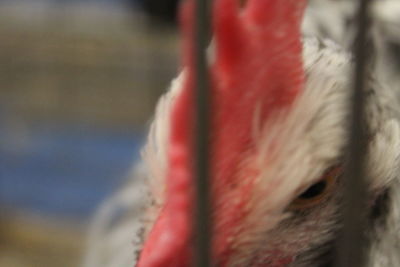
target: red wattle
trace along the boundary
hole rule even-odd
[[[213,255],[215,262],[219,266],[227,266],[231,255],[236,252],[231,242],[246,229],[240,224],[249,213],[249,202],[253,189],[253,182],[259,170],[245,170],[249,175],[243,176],[243,162],[258,152],[253,139],[254,119],[258,115],[257,127],[263,128],[268,120],[278,112],[288,110],[304,84],[304,76],[300,27],[306,0],[248,0],[245,8],[240,8],[237,0],[214,0],[213,21],[215,56],[208,68],[211,76],[212,104],[212,136],[210,142],[211,154],[210,158],[211,166],[214,226]],[[187,267],[192,265],[193,192],[193,174],[194,104],[193,93],[196,80],[194,54],[195,43],[193,34],[194,14],[194,0],[188,0],[183,4],[182,13],[183,42],[185,77],[182,90],[175,100],[170,119],[170,133],[168,147],[168,169],[166,174],[167,190],[164,206],[146,241],[137,267]]]

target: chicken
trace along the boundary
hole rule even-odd
[[[398,95],[400,92],[400,79],[398,78],[400,70],[400,1],[396,0],[378,0],[373,2],[371,15],[374,19],[371,31],[373,57],[375,62],[375,74],[379,76],[381,80],[393,88]],[[358,1],[339,0],[311,0],[307,9],[302,29],[305,36],[318,36],[321,38],[327,38],[336,42],[346,49],[350,49],[353,42],[354,33],[356,29],[355,16],[358,5]]]
[[[294,266],[330,266],[338,230],[341,226],[339,211],[346,182],[343,175],[344,155],[348,141],[349,109],[353,67],[353,57],[331,41],[302,36],[300,28],[306,0],[250,0],[241,8],[235,0],[213,0],[213,38],[209,59],[213,99],[212,107],[211,170],[213,231],[212,260],[216,266]],[[193,265],[193,176],[192,167],[193,109],[192,96],[195,78],[193,56],[192,21],[193,2],[188,0],[183,7],[183,70],[169,90],[160,100],[143,154],[144,161],[138,166],[135,181],[108,202],[95,222],[92,234],[92,249],[88,255],[85,266],[185,267]],[[368,263],[370,267],[400,266],[398,254],[400,226],[400,183],[399,179],[400,137],[398,104],[394,92],[372,73],[368,74],[365,110],[368,139],[366,172],[368,185]],[[116,204],[127,211],[118,226],[113,225],[114,221],[108,220]],[[114,231],[102,232],[110,226]]]

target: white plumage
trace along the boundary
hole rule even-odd
[[[348,106],[351,87],[352,57],[332,42],[306,37],[303,41],[303,55],[306,78],[305,88],[288,114],[282,116],[278,113],[267,123],[267,131],[254,119],[253,136],[258,141],[259,153],[250,162],[260,168],[266,157],[272,157],[272,164],[259,175],[259,191],[254,194],[256,205],[245,224],[253,226],[238,240],[239,247],[248,239],[267,251],[284,251],[285,255],[296,255],[295,259],[289,266],[322,266],[332,260],[327,256],[333,249],[336,231],[340,226],[338,219],[338,209],[341,199],[341,192],[344,182],[339,179],[334,192],[327,199],[307,210],[294,211],[287,208],[301,192],[317,182],[327,169],[341,163],[347,139]],[[89,250],[83,266],[90,267],[121,267],[134,266],[136,255],[142,246],[143,238],[150,227],[142,224],[151,225],[164,201],[165,183],[163,179],[167,163],[167,145],[169,126],[169,114],[174,101],[181,90],[182,74],[172,84],[171,88],[160,100],[143,154],[144,161],[135,168],[130,182],[104,204],[94,221],[89,242]],[[379,267],[400,266],[398,252],[400,241],[400,179],[399,175],[400,147],[400,137],[399,114],[395,86],[399,86],[398,81],[385,74],[387,56],[379,50],[379,61],[376,73],[371,75],[368,81],[367,110],[369,140],[367,168],[371,209],[379,209],[381,214],[371,217],[369,236],[372,245],[369,254],[369,267]],[[351,13],[343,12],[343,7],[351,7],[348,1],[317,1],[309,7],[304,25],[305,35],[321,35],[321,31],[345,47],[348,43],[344,19]],[[390,25],[397,16],[388,15],[382,6],[387,5],[391,9],[400,8],[392,1],[386,0],[376,7],[377,28],[385,30],[385,38],[392,40],[397,28]],[[249,257],[258,247],[242,245],[241,253],[235,254],[229,266],[250,266]],[[276,184],[275,190],[266,196],[263,189],[271,183]],[[280,149],[270,156],[271,147],[277,144]],[[390,68],[391,73],[397,73],[396,69]]]

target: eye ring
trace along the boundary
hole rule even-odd
[[[319,180],[300,193],[293,201],[289,206],[289,210],[301,210],[305,209],[310,208],[322,202],[328,198],[336,187],[337,183],[337,179],[342,173],[342,168],[339,166],[334,166],[336,167],[329,168]]]

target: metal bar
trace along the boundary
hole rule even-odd
[[[365,261],[366,241],[365,237],[366,215],[366,205],[367,193],[365,177],[365,170],[366,150],[367,144],[364,109],[365,105],[365,95],[366,77],[369,66],[369,55],[367,49],[367,44],[368,40],[367,35],[371,20],[369,16],[369,10],[372,0],[360,0],[357,20],[358,24],[354,48],[355,63],[351,111],[349,148],[347,156],[347,164],[344,177],[345,181],[345,187],[342,220],[343,218],[343,229],[339,236],[335,266],[346,267],[361,267],[365,266]]]
[[[196,173],[196,212],[195,222],[196,232],[196,266],[201,267],[207,267],[211,266],[211,228],[210,203],[210,196],[209,183],[210,177],[209,154],[210,150],[209,147],[210,125],[211,127],[210,113],[211,93],[209,89],[210,85],[207,64],[206,50],[208,45],[208,38],[210,31],[210,9],[208,0],[196,0],[196,19],[195,30],[196,46],[195,50],[196,68],[196,91],[195,95],[196,99],[196,155],[195,169]]]

